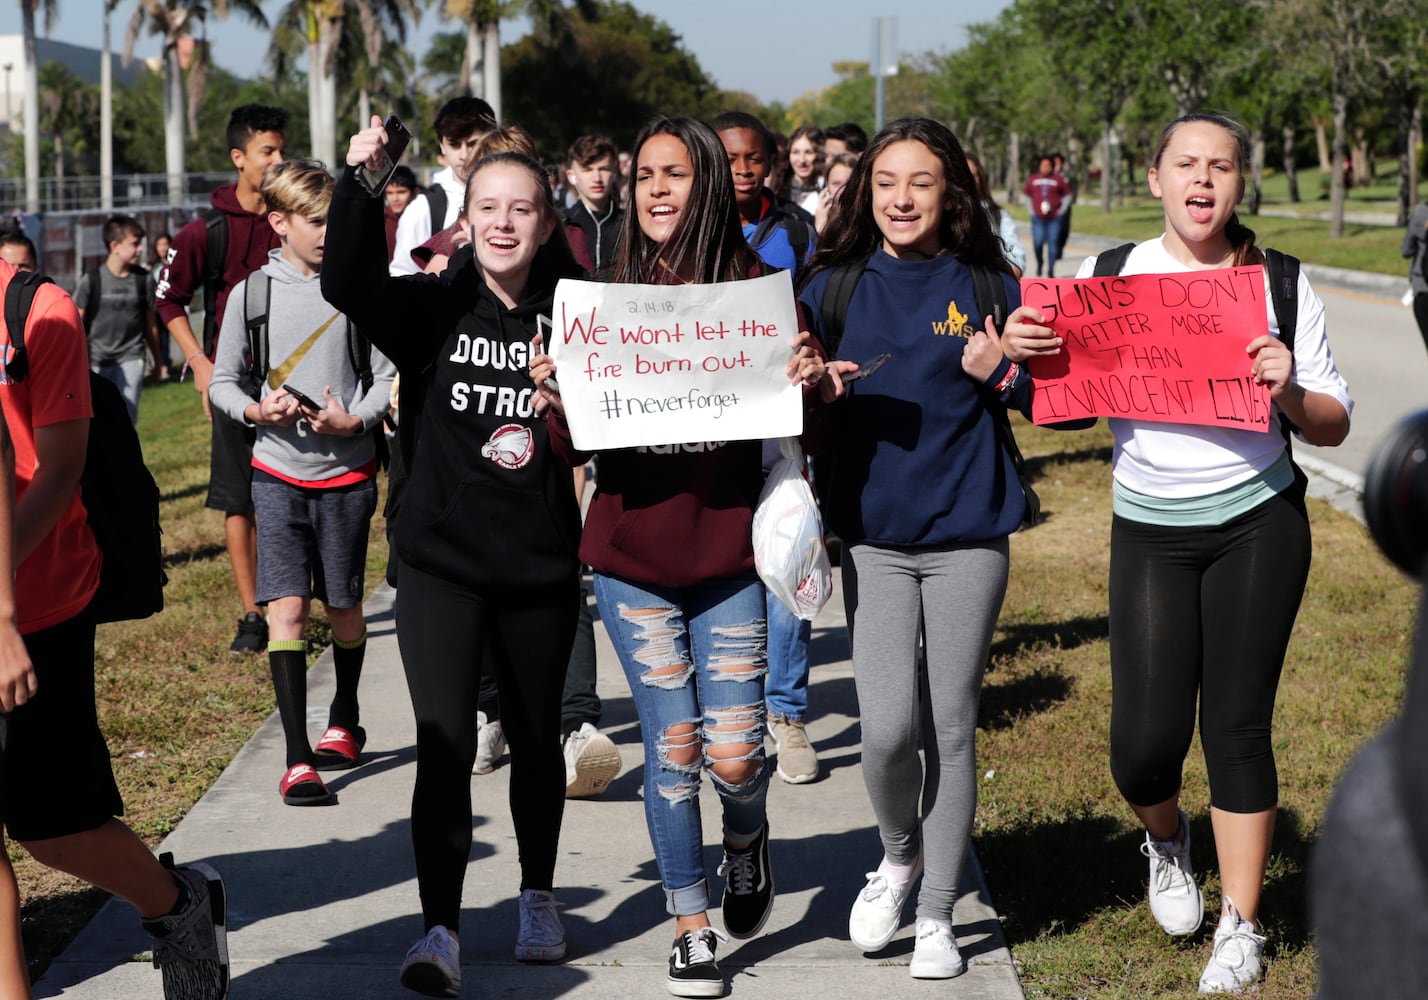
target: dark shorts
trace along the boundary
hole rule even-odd
[[[212,415],[210,481],[206,507],[230,514],[251,514],[253,510],[251,494],[252,476],[252,456],[257,428],[235,421],[215,409]]]
[[[376,508],[377,490],[373,478],[344,487],[317,489],[294,486],[262,472],[256,472],[251,492],[257,525],[257,602],[260,606],[283,597],[317,598],[330,608],[350,608],[359,605],[363,596],[369,525]]]
[[[7,715],[0,715],[0,781],[3,785],[3,816],[10,837],[17,841],[33,841],[86,832],[123,813],[122,800],[114,778],[109,751],[98,724],[95,695],[94,666],[95,622],[87,611],[73,619],[23,637],[39,682],[36,696]]]

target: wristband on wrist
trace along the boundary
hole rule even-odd
[[[180,375],[179,381],[182,382],[189,370],[192,360],[197,357],[204,356],[203,350],[198,350],[186,357],[184,365]]]
[[[1000,394],[1009,390],[1013,385],[1019,374],[1020,369],[1017,363],[1011,362],[1009,367],[1004,377],[995,387],[994,391]]]

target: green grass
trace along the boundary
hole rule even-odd
[[[1241,214],[1242,221],[1256,232],[1260,245],[1271,246],[1315,264],[1386,274],[1407,280],[1408,261],[1398,253],[1403,233],[1400,227],[1346,223],[1343,237],[1331,239],[1327,220]],[[1161,203],[1147,194],[1143,180],[1138,182],[1138,194],[1104,214],[1100,209],[1099,189],[1085,189],[1072,217],[1073,231],[1139,241],[1157,236],[1164,230]],[[1282,173],[1266,179],[1262,206],[1265,211],[1292,211],[1304,215],[1329,212],[1329,201],[1318,199],[1320,171],[1300,170],[1301,203],[1289,203]],[[1368,188],[1352,188],[1346,211],[1396,212],[1396,178],[1381,167],[1379,182]]]
[[[1146,867],[1137,849],[1143,834],[1115,789],[1108,770],[1109,662],[1106,614],[1108,565],[1110,433],[1062,433],[1019,427],[1049,519],[1044,525],[1013,538],[1013,571],[982,700],[978,750],[981,781],[975,840],[1028,997],[1144,1000],[1190,996],[1208,955],[1213,921],[1189,940],[1174,941],[1159,931],[1144,902]],[[1317,501],[1310,501],[1316,558],[1279,689],[1274,742],[1281,782],[1280,815],[1262,910],[1273,960],[1260,996],[1269,1000],[1310,997],[1315,989],[1315,959],[1306,913],[1306,864],[1334,782],[1354,752],[1394,711],[1400,697],[1417,591],[1382,558],[1360,524]],[[1192,819],[1193,858],[1211,913],[1220,905],[1205,773],[1197,739],[1186,763],[1184,804]]]

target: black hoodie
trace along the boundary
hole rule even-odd
[[[330,209],[320,284],[327,300],[354,319],[401,372],[403,448],[408,458],[408,485],[392,537],[402,560],[432,575],[478,590],[541,587],[561,583],[577,574],[580,519],[568,466],[552,457],[544,422],[532,410],[533,387],[528,377],[529,345],[537,331],[536,315],[549,313],[556,281],[564,268],[548,243],[537,256],[521,302],[509,310],[486,286],[468,249],[454,257],[445,274],[388,277],[382,204],[355,181],[350,165],[339,180]],[[572,261],[569,276],[581,275]]]

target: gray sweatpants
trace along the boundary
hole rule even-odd
[[[933,548],[902,549],[863,544],[850,545],[842,561],[844,595],[861,718],[864,778],[887,857],[895,864],[912,865],[922,850],[924,869],[916,916],[950,921],[976,807],[975,732],[981,683],[1008,576],[1008,543],[1005,537],[993,541]],[[925,637],[925,673],[919,653],[919,632]],[[917,753],[921,742],[926,758],[925,774]]]

